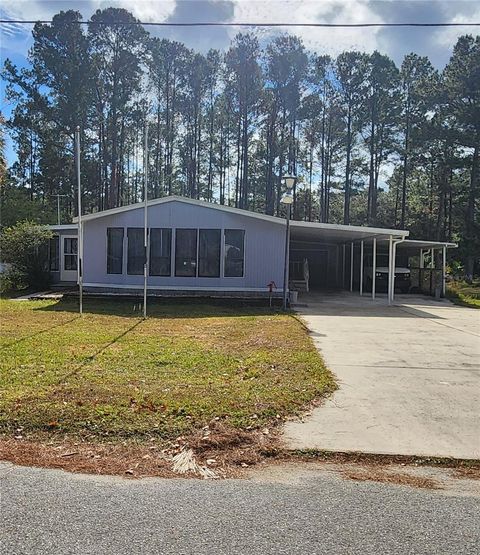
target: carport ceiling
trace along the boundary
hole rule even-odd
[[[334,244],[341,244],[366,240],[370,240],[374,238],[378,240],[387,240],[392,236],[396,239],[402,239],[408,235],[409,231],[358,226],[316,223],[308,222],[291,221],[291,241],[313,241]]]

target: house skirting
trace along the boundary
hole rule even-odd
[[[189,297],[224,298],[270,298],[282,298],[282,290],[276,290],[271,293],[266,289],[244,288],[215,288],[187,287],[179,288],[171,286],[149,286],[147,289],[147,295],[151,297]],[[130,285],[123,285],[89,284],[85,283],[83,289],[85,294],[116,296],[143,296],[143,287],[137,287]]]

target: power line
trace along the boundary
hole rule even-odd
[[[99,21],[75,21],[67,24],[94,25],[103,25],[107,26],[114,25],[131,26],[135,25],[152,26],[189,27],[202,27],[209,26],[213,27],[217,26],[222,27],[226,26],[241,27],[301,27],[334,28],[354,28],[377,27],[461,27],[480,26],[480,22],[464,23],[466,22],[442,22],[420,23],[416,22],[380,23],[292,23],[267,23],[235,22],[141,22],[143,21],[129,22],[111,21],[107,22]],[[52,24],[53,20],[20,20],[0,19],[0,24]]]

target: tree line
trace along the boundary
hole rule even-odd
[[[278,35],[262,48],[254,34],[237,33],[226,53],[213,49],[203,55],[176,41],[152,37],[126,9],[109,8],[96,11],[84,28],[80,13],[72,10],[55,15],[51,24],[35,24],[28,68],[19,69],[7,59],[3,71],[8,98],[15,106],[6,124],[16,144],[17,159],[4,174],[1,194],[5,218],[17,219],[27,208],[40,219],[54,220],[55,195],[61,194],[64,220],[75,216],[74,131],[81,126],[83,202],[86,213],[142,200],[145,122],[149,128],[148,198],[176,194],[281,216],[282,176],[295,173],[299,178],[294,193],[293,217],[301,220],[407,228],[415,238],[456,241],[461,245],[455,256],[465,264],[465,274],[472,275],[480,252],[478,205],[480,186],[480,36],[460,36],[447,66],[439,72],[428,59],[411,52],[399,67],[385,54],[347,51],[335,57],[308,52],[300,38],[292,35]]]

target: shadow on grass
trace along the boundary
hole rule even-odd
[[[75,317],[71,318],[66,321],[62,322],[23,337],[17,340],[12,341],[0,347],[0,352],[11,347],[19,344],[30,339],[38,336],[48,332],[54,329],[61,327],[78,319],[80,316]]]
[[[85,358],[86,359],[79,364],[78,363],[77,367],[70,371],[56,381],[56,385],[59,385],[63,382],[76,374],[80,371],[86,366],[95,360],[95,358],[105,351],[140,325],[144,320],[139,320],[130,326],[125,330],[117,336],[104,345],[94,353]]]
[[[195,318],[255,316],[282,313],[281,308],[267,306],[268,300],[262,299],[257,303],[247,302],[237,299],[195,299],[189,298],[167,299],[152,298],[147,301],[147,318]],[[86,297],[83,303],[83,311],[87,314],[105,315],[138,318],[143,316],[143,308],[142,301],[137,298],[119,298],[113,299]],[[79,311],[78,299],[71,297],[64,297],[58,301],[47,306],[40,306],[33,309],[34,311],[61,312],[70,312],[74,313]]]

